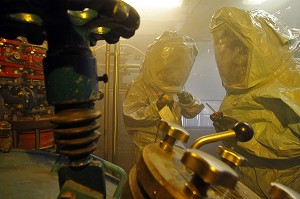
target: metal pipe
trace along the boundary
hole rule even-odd
[[[140,69],[141,67],[141,65],[139,64],[126,64],[122,65],[124,68],[129,69]]]
[[[197,149],[198,149],[202,146],[209,143],[215,142],[226,139],[231,138],[235,138],[236,136],[236,132],[233,130],[229,130],[221,133],[218,133],[210,135],[206,135],[199,138],[192,144],[190,148]]]
[[[130,46],[132,48],[136,50],[144,56],[145,56],[145,53],[136,47],[132,45],[128,44],[121,44],[125,46]]]
[[[93,155],[92,157],[96,160],[98,160],[102,162],[105,168],[114,173],[118,174],[119,178],[119,182],[115,191],[113,195],[113,199],[119,199],[121,194],[123,190],[123,188],[127,180],[127,175],[125,171],[120,167],[110,162]]]
[[[218,133],[210,135],[203,136],[199,138],[194,142],[190,148],[198,149],[202,146],[206,144],[230,138],[235,138],[237,141],[242,142],[246,142],[252,139],[254,132],[252,127],[248,124],[244,122],[238,122],[232,129],[232,130],[225,131]]]
[[[119,42],[114,45],[114,79],[113,86],[114,84],[113,95],[113,137],[113,141],[112,145],[113,153],[112,161],[114,164],[117,160],[117,144],[118,120],[118,104],[119,80],[119,55],[120,47]]]
[[[103,128],[104,134],[104,159],[108,160],[108,136],[109,114],[109,80],[105,85],[105,90],[104,95],[105,93],[104,100],[104,130]],[[106,43],[105,61],[105,74],[109,74],[110,60],[110,44]]]

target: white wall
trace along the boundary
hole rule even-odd
[[[189,92],[195,96],[202,101],[205,106],[204,110],[196,117],[192,119],[187,119],[183,118],[183,126],[189,128],[202,127],[206,128],[208,127],[212,127],[212,122],[209,117],[213,112],[206,104],[207,103],[214,108],[217,112],[226,93],[222,85],[220,78],[215,60],[214,53],[211,41],[199,41],[197,44],[199,52],[188,80],[187,81],[185,86],[185,90]]]
[[[211,41],[201,41],[197,43],[199,52],[188,80],[184,88],[192,93],[200,99],[205,100],[222,100],[225,95],[225,91],[222,86],[220,78],[215,60],[213,49]]]

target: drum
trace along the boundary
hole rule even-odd
[[[34,150],[42,149],[46,149],[54,146],[54,142],[53,129],[49,128],[50,129],[37,129],[30,131],[15,131],[15,135],[17,136],[17,140],[18,140],[16,144],[16,148],[29,149],[36,149]]]
[[[54,126],[50,121],[50,117],[43,117],[36,119],[35,119],[31,117],[22,117],[15,120],[9,121],[13,134],[13,148],[30,149],[38,150],[41,149],[45,149],[50,148],[54,146],[54,135],[53,130]]]

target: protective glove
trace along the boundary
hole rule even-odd
[[[159,98],[156,103],[157,108],[159,109],[157,110],[160,110],[165,106],[167,105],[170,109],[172,109],[174,102],[174,100],[172,99],[173,98],[165,94],[162,94]]]
[[[180,103],[184,104],[188,104],[192,102],[193,100],[193,96],[189,93],[185,91],[183,91],[178,93],[177,92],[178,99]]]

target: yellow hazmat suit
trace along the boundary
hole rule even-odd
[[[298,30],[288,28],[279,22],[277,18],[261,10],[247,11],[235,8],[226,7],[217,11],[213,16],[211,22],[211,32],[217,65],[222,82],[227,93],[220,107],[220,112],[239,121],[250,123],[254,130],[254,137],[248,142],[237,142],[232,140],[224,143],[249,160],[250,166],[239,168],[241,181],[263,197],[267,197],[268,190],[271,182],[275,181],[288,186],[300,193],[300,68],[298,56],[299,46],[298,38],[299,34]]]
[[[183,87],[188,78],[198,52],[195,41],[189,37],[180,35],[176,32],[167,31],[157,38],[148,46],[143,64],[139,75],[134,81],[127,94],[123,103],[123,118],[125,126],[128,132],[132,137],[135,144],[141,149],[146,145],[155,142],[157,138],[161,140],[161,135],[157,134],[157,127],[163,116],[168,117],[164,119],[181,124],[181,116],[188,118],[192,118],[199,114],[204,107],[200,100],[197,99],[187,92],[183,92]]]

